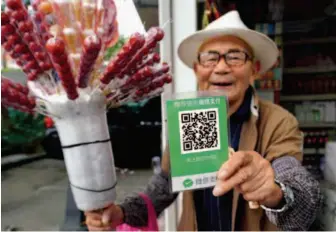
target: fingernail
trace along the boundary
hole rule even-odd
[[[225,170],[221,170],[221,171],[218,176],[218,177],[222,179],[227,177],[227,170],[223,169]]]
[[[104,226],[110,225],[109,224],[109,215],[105,214],[103,214],[102,217],[102,222]]]
[[[215,188],[213,190],[213,194],[214,196],[218,196],[220,192],[220,191],[219,187],[215,186]]]

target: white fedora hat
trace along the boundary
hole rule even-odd
[[[185,38],[180,44],[178,48],[178,54],[180,58],[188,67],[193,68],[194,62],[197,62],[198,51],[201,45],[206,41],[211,38],[219,36],[228,35],[232,35],[242,39],[251,47],[254,53],[255,60],[258,60],[260,63],[260,68],[259,73],[264,73],[274,65],[277,59],[279,53],[275,42],[265,35],[256,31],[249,29],[242,21],[237,11],[230,11],[216,20],[209,24],[206,28],[195,33]]]

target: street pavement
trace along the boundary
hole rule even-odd
[[[41,231],[58,231],[64,220],[66,201],[66,193],[68,185],[68,181],[64,162],[60,160],[46,159],[42,159],[19,167],[10,169],[1,173],[1,177],[2,181],[1,186],[1,229],[4,230],[9,227],[13,227],[20,230]],[[134,173],[129,171],[125,174],[118,173],[117,202],[121,202],[126,195],[140,191],[144,188],[149,179],[152,174],[152,170],[135,170]],[[164,227],[164,217],[161,217],[159,221],[160,229]]]

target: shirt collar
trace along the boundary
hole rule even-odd
[[[233,115],[232,113],[231,119],[235,120],[244,121],[248,119],[252,111],[253,114],[255,113],[252,110],[252,107],[254,110],[254,102],[252,101],[253,93],[253,89],[250,85],[249,87],[245,93],[244,99],[241,105],[238,109]]]

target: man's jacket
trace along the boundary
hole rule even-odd
[[[303,143],[302,134],[299,129],[298,123],[294,116],[282,108],[270,102],[259,100],[255,94],[251,102],[251,115],[248,121],[243,124],[240,139],[239,150],[254,150],[260,154],[271,163],[277,180],[292,190],[294,197],[294,201],[283,212],[270,211],[266,211],[262,208],[251,210],[245,200],[244,204],[243,215],[239,215],[240,221],[236,223],[239,193],[234,190],[232,217],[232,230],[252,230],[256,231],[263,230],[308,230],[311,224],[315,218],[321,204],[321,196],[318,182],[301,166]],[[151,198],[158,215],[174,201],[177,195],[169,192],[169,153],[166,151],[163,156],[162,165],[162,174],[153,176],[146,189],[145,193]],[[125,202],[121,205],[124,211],[126,223],[133,225],[146,225],[147,219],[147,213],[145,204],[140,198],[135,196],[126,198]],[[196,216],[192,191],[185,191],[183,194],[183,209],[181,218],[179,223],[178,230],[196,231],[197,227]],[[239,228],[234,227],[239,224]]]

